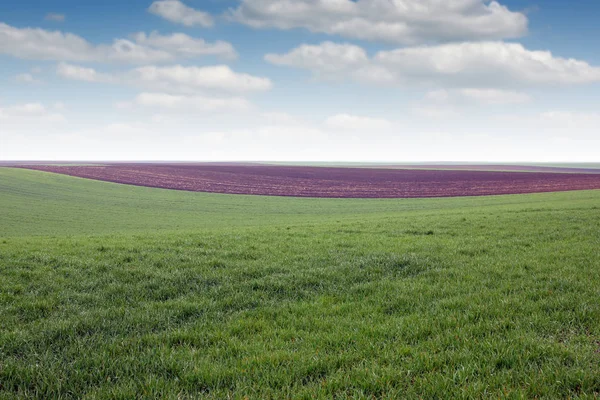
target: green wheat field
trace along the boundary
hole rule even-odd
[[[114,184],[20,169],[0,168],[0,399],[38,398],[83,399],[193,399],[296,399],[369,398],[385,399],[498,398],[600,398],[600,191],[589,191],[468,198],[375,200],[287,198],[192,193]]]

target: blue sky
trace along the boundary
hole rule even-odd
[[[155,160],[415,161],[598,161],[600,114],[600,34],[598,1],[462,0],[193,0],[123,1],[23,0],[0,4],[0,159]]]

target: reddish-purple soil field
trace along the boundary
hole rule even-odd
[[[220,193],[310,197],[360,198],[406,198],[431,197],[473,196],[595,189],[600,189],[600,174],[481,171],[379,169],[371,168],[352,168],[219,164],[109,164],[102,166],[73,166],[39,165],[20,166],[26,168],[118,183],[179,190]]]
[[[380,165],[375,168],[396,169],[417,169],[440,170],[480,171],[524,172],[537,172],[560,173],[600,173],[600,168],[563,167],[527,165],[513,165],[475,164],[466,164],[462,165],[454,164],[412,164],[408,165]]]

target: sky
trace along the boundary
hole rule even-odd
[[[24,0],[0,3],[0,160],[286,161],[425,162],[600,162],[600,3],[596,0],[295,0],[89,0]]]

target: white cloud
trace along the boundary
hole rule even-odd
[[[485,106],[520,105],[530,102],[531,98],[528,94],[516,91],[487,88],[462,88],[458,89],[440,89],[428,91],[424,96],[422,101],[418,101],[410,108],[410,112],[415,116],[424,120],[453,120],[457,122],[462,121],[463,126],[469,125],[466,119],[469,114],[473,118],[473,113],[477,111],[477,107]]]
[[[180,58],[193,58],[206,55],[215,55],[230,58],[235,57],[235,51],[229,43],[221,41],[213,43],[208,43],[201,39],[193,38],[187,35],[178,33],[163,36],[156,32],[147,35],[140,33],[134,35],[133,40],[125,39],[115,39],[111,45],[104,44],[94,45],[78,35],[56,31],[50,31],[38,28],[17,28],[0,22],[0,54],[5,54],[24,59],[49,60],[72,62],[97,62],[142,64],[172,62]]]
[[[375,56],[374,61],[397,73],[399,77],[418,78],[425,80],[447,80],[458,84],[474,82],[487,85],[491,82],[509,83],[552,84],[573,84],[600,81],[600,68],[591,66],[584,61],[554,57],[550,51],[531,51],[524,48],[521,44],[500,42],[471,42],[431,46],[408,48],[380,52]]]
[[[480,0],[336,0],[329,1],[313,0],[242,0],[241,5],[229,11],[229,17],[238,22],[257,28],[273,28],[282,29],[305,28],[313,32],[324,33],[357,39],[409,44],[421,42],[463,40],[488,40],[521,37],[527,33],[528,19],[523,13],[513,12],[496,1]]]
[[[266,61],[276,65],[281,65],[310,70],[314,72],[318,75],[336,75],[343,71],[352,72],[369,63],[369,59],[365,50],[358,46],[350,44],[338,44],[328,41],[317,45],[302,45],[283,55],[273,54],[267,54],[265,57]]]
[[[481,103],[496,105],[509,104],[521,104],[531,102],[531,97],[525,93],[515,91],[511,91],[495,89],[466,88],[459,91],[460,95],[478,102]]]
[[[453,106],[443,105],[423,105],[419,106],[416,106],[411,109],[412,114],[418,117],[426,119],[443,119],[445,120],[458,117],[461,114]]]
[[[64,34],[58,31],[48,31],[41,29],[24,28],[22,29],[13,27],[0,22],[0,53],[11,55],[20,58],[43,59],[67,59],[88,60],[90,52],[93,52],[93,47],[86,41],[80,37],[69,33]]]
[[[179,65],[166,67],[146,66],[135,69],[128,74],[132,80],[145,87],[151,87],[163,91],[171,91],[185,93],[195,93],[199,91],[222,91],[238,93],[269,90],[273,85],[268,78],[258,77],[243,73],[238,73],[225,65],[201,67],[187,67]]]
[[[0,22],[0,53],[26,59],[50,60],[84,62],[118,62],[141,63],[170,61],[174,59],[173,55],[168,52],[138,45],[128,40],[122,39],[116,39],[112,45],[93,45],[79,36],[69,33],[65,33],[58,31],[49,31],[37,28],[16,28]]]
[[[550,125],[557,129],[567,129],[566,133],[571,130],[580,131],[585,131],[594,132],[594,136],[598,137],[597,132],[600,125],[600,113],[594,112],[555,111],[548,111],[540,114],[539,117],[541,121]]]
[[[208,13],[190,8],[178,0],[160,0],[152,3],[148,10],[151,13],[172,22],[184,25],[189,27],[194,26],[211,27],[214,23],[212,18]]]
[[[127,39],[116,39],[111,46],[107,49],[103,46],[99,46],[100,54],[97,59],[99,61],[118,62],[139,64],[143,64],[153,62],[167,62],[176,59],[177,55],[165,50],[157,49],[139,45]],[[101,53],[107,53],[105,55]]]
[[[446,103],[463,103],[467,102],[476,104],[495,105],[520,104],[528,103],[533,99],[527,94],[519,91],[488,88],[464,88],[460,89],[445,89],[433,90],[426,93],[424,97],[426,101],[439,104]]]
[[[325,124],[330,128],[346,130],[373,131],[390,129],[393,123],[385,119],[376,118],[352,115],[348,114],[336,114],[326,119]]]
[[[339,44],[327,41],[317,45],[310,45],[304,44],[285,54],[265,54],[265,60],[275,65],[285,66],[309,70],[316,78],[330,80],[341,80],[349,77],[359,81],[377,84],[393,83],[397,78],[388,70],[372,63],[364,49],[358,46],[346,43]]]
[[[62,77],[67,79],[83,81],[90,82],[110,82],[114,80],[113,77],[107,74],[98,73],[95,69],[64,63],[60,63],[57,68],[57,74]]]
[[[47,107],[40,103],[24,103],[2,108],[0,106],[0,121],[3,127],[10,128],[22,128],[31,126],[33,124],[54,124],[66,122],[66,118],[62,114],[50,111]]]
[[[580,84],[600,81],[600,67],[596,67],[580,60],[556,57],[547,51],[529,51],[520,44],[500,42],[469,42],[431,46],[411,47],[379,52],[372,58],[368,58],[359,46],[325,42],[315,46],[303,45],[285,54],[266,54],[265,59],[271,63],[310,70],[316,77],[333,76],[339,79],[346,78],[367,82],[410,84],[432,84],[462,87],[484,88],[529,85]]]
[[[436,102],[443,102],[447,101],[450,97],[450,95],[448,91],[444,89],[439,89],[437,90],[433,90],[426,93],[425,98],[426,100]]]
[[[180,56],[190,58],[194,57],[212,55],[230,59],[235,59],[237,54],[234,48],[230,43],[223,41],[217,41],[213,43],[209,43],[202,39],[198,38],[194,38],[182,33],[176,33],[169,35],[162,35],[155,31],[148,35],[142,32],[132,35],[133,38],[137,44],[171,52]]]
[[[250,109],[250,104],[246,99],[237,97],[223,98],[196,96],[173,95],[165,93],[154,93],[146,92],[138,95],[132,103],[137,106],[153,108],[176,112],[198,111],[205,112],[228,111],[243,111]]]
[[[262,121],[269,124],[281,124],[290,125],[299,124],[300,120],[295,116],[288,113],[282,112],[264,112],[259,114]]]
[[[118,74],[110,74],[100,73],[93,69],[64,63],[60,63],[57,69],[57,74],[62,77],[68,79],[92,82],[109,82],[136,86],[142,88],[172,93],[195,94],[202,92],[217,92],[244,93],[269,90],[273,85],[268,78],[258,77],[243,73],[237,73],[227,66],[223,65],[200,67],[189,67],[178,65],[165,67],[153,66],[147,66],[136,68],[127,72]]]
[[[46,114],[46,108],[40,103],[27,103],[25,104],[15,105],[10,107],[4,108],[0,108],[0,117],[18,117],[25,116],[23,117],[32,116],[38,116]]]
[[[16,75],[15,78],[16,81],[22,83],[29,83],[27,84],[36,83],[40,82],[36,79],[35,79],[33,75],[29,73],[23,73]]]
[[[45,20],[49,21],[58,22],[63,22],[66,20],[66,16],[64,14],[54,13],[49,13],[45,16]]]

